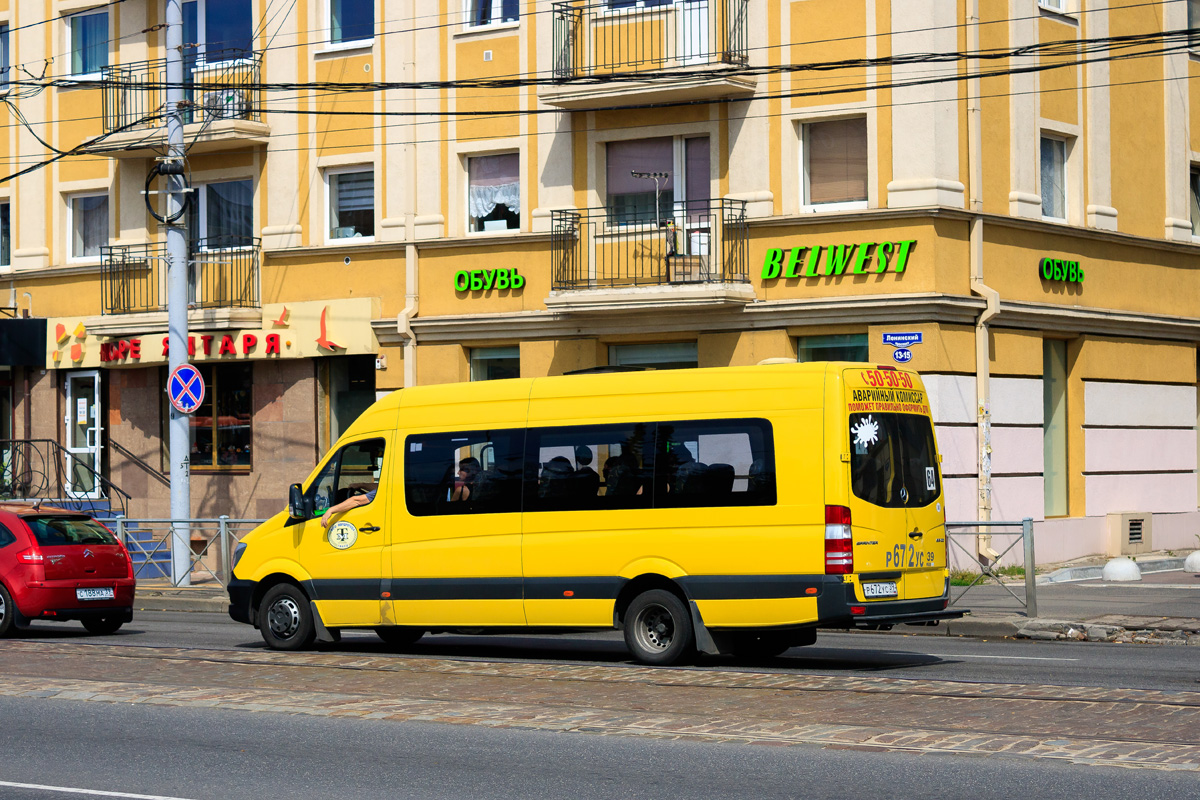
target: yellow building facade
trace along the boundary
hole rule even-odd
[[[263,0],[191,0],[184,4],[193,360],[204,369],[210,404],[193,418],[193,504],[198,515],[268,516],[368,400],[402,386],[558,374],[585,368],[748,365],[769,359],[851,358],[912,367],[924,374],[938,424],[949,518],[1036,519],[1039,561],[1119,550],[1109,531],[1141,518],[1142,548],[1194,548],[1197,514],[1197,347],[1200,325],[1200,59],[1176,33],[1192,26],[1186,0],[1147,5],[1129,0],[907,0],[302,0],[283,13]],[[131,514],[164,514],[165,238],[152,168],[164,150],[162,0],[0,0],[13,90],[0,114],[3,220],[8,246],[0,273],[14,315],[46,319],[44,363],[11,363],[0,375],[8,438],[49,438],[91,454],[98,471],[131,494]],[[1142,37],[1115,50],[1112,37]]]

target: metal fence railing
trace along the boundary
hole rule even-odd
[[[749,0],[687,0],[683,2],[668,0],[602,0],[590,2],[565,0],[552,4],[554,74],[559,80],[608,74],[654,71],[720,64],[741,65],[747,64]]]
[[[119,516],[106,522],[128,550],[134,565],[135,579],[168,578],[173,586],[181,586],[186,576],[193,581],[215,581],[223,587],[228,585],[232,571],[233,550],[242,537],[266,519],[234,519],[227,516],[181,520],[163,519],[131,519]],[[187,539],[190,552],[190,565],[187,576],[175,573],[172,557],[172,542],[178,537]]]
[[[725,199],[679,201],[656,207],[653,191],[647,196],[651,207],[609,207],[552,211],[552,287],[559,290],[696,283],[748,282],[747,252],[748,232],[745,201]]]
[[[261,239],[247,236],[218,236],[197,239],[192,242],[188,260],[189,307],[197,309],[214,308],[257,308],[260,304],[260,276]],[[101,246],[101,293],[103,314],[121,314],[166,310],[168,262],[166,243],[155,242],[132,245]]]
[[[1033,525],[1032,519],[1027,518],[1021,521],[947,522],[948,551],[952,555],[962,554],[973,570],[978,569],[978,576],[966,587],[951,586],[951,606],[956,606],[970,590],[986,582],[993,582],[998,585],[1032,618],[1038,616],[1037,601]],[[1015,592],[998,571],[1000,564],[1018,544],[1022,545],[1022,561],[1024,568],[1024,598]],[[970,538],[973,545],[979,536],[989,536],[994,538],[1012,538],[1008,543],[998,542],[1004,548],[998,551],[998,555],[985,563],[977,556],[978,548],[965,546],[961,540]]]

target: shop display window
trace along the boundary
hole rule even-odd
[[[520,377],[520,360],[519,345],[510,347],[478,348],[470,350],[470,372],[472,381],[494,380]]]
[[[196,468],[249,468],[252,464],[252,365],[248,363],[237,364],[197,365],[205,381],[205,397],[198,409],[190,416],[191,450],[191,467]]]
[[[696,342],[671,342],[667,343],[623,345],[614,345],[609,347],[609,364],[616,366],[633,366],[659,370],[666,369],[698,368],[698,350]]]
[[[797,360],[801,362],[834,361],[868,362],[869,358],[869,348],[867,334],[842,334],[803,336],[797,338]]]

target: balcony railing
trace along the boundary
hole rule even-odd
[[[202,56],[184,55],[184,104],[182,108],[184,124],[225,120],[244,120],[261,122],[261,55],[241,50],[208,52]],[[165,60],[103,67],[103,112],[105,132],[160,128],[163,121],[156,115],[165,109],[167,88]]]
[[[726,199],[676,202],[670,210],[640,210],[635,212],[606,208],[552,211],[553,289],[558,290],[629,287],[671,284],[748,283],[746,202]]]
[[[260,308],[259,272],[261,239],[242,236],[219,236],[193,241],[188,260],[188,302],[191,309],[238,308]],[[165,242],[136,245],[106,246],[101,248],[101,286],[103,315],[166,311],[168,262]]]
[[[747,63],[748,41],[747,20],[749,0],[601,0],[589,3],[576,0],[563,0],[553,3],[554,74],[557,79],[568,79],[608,74],[648,72],[715,64],[742,65]]]

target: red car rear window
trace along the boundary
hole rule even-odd
[[[54,546],[100,544],[111,545],[117,543],[115,537],[102,526],[91,519],[84,517],[52,516],[24,517],[39,546]]]

